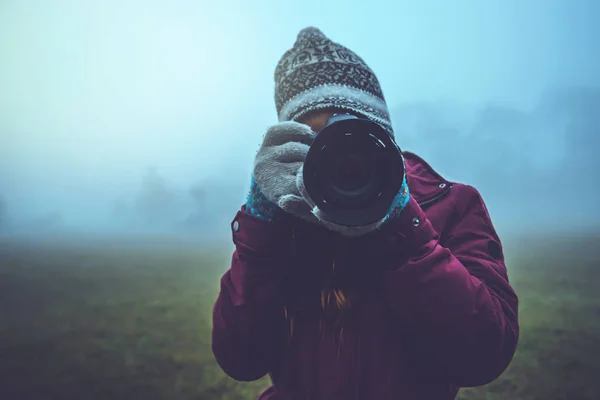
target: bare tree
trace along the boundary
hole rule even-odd
[[[160,175],[155,167],[149,167],[143,179],[141,187],[136,200],[135,207],[144,224],[151,226],[163,225],[173,220],[174,207],[176,201],[175,196],[169,188],[165,179]]]
[[[194,183],[189,190],[189,194],[193,202],[193,210],[180,222],[180,227],[186,230],[194,230],[201,229],[206,222],[207,215],[205,210],[208,194],[204,184],[200,183]]]
[[[205,206],[205,202],[207,198],[207,192],[205,188],[202,184],[198,183],[195,184],[191,186],[190,191],[189,190],[190,195],[194,201],[196,209],[201,209]]]

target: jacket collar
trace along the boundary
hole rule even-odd
[[[409,152],[403,152],[407,177],[407,181],[410,193],[420,205],[430,202],[446,193],[451,188],[452,184],[438,173],[424,160],[416,154]]]

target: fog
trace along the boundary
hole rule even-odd
[[[0,229],[4,234],[81,233],[133,233],[176,232],[227,238],[230,222],[248,192],[252,161],[266,127],[276,122],[273,94],[273,71],[280,56],[292,45],[299,30],[312,25],[362,56],[378,76],[390,108],[399,146],[422,156],[444,177],[478,187],[499,231],[542,230],[577,231],[599,227],[598,194],[600,98],[600,2],[591,0],[497,1],[328,1],[281,2],[213,1],[4,1],[0,2]]]

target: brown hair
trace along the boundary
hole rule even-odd
[[[332,266],[330,278],[324,284],[320,294],[321,314],[319,321],[319,330],[321,334],[333,334],[338,346],[337,356],[343,344],[343,338],[344,328],[356,299],[355,293],[348,288],[344,289],[338,285],[335,278],[336,274],[336,263],[334,259]],[[284,315],[287,322],[288,341],[293,340],[294,330],[294,312],[288,306],[284,306]]]

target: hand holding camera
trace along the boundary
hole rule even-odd
[[[297,174],[301,169],[313,139],[314,134],[309,126],[291,121],[287,121],[275,125],[268,129],[255,158],[250,194],[248,198],[247,207],[251,208],[251,213],[259,218],[270,219],[274,216],[272,211],[275,206],[292,215],[316,223],[316,217],[312,214],[311,209],[299,191],[297,184]]]
[[[275,204],[284,211],[308,221],[320,224],[345,236],[359,236],[376,229],[391,217],[397,216],[406,205],[410,197],[406,181],[403,158],[399,148],[387,132],[373,121],[346,114],[331,117],[324,128],[316,136],[307,125],[294,122],[286,122],[278,124],[269,129],[255,160],[251,197],[254,202],[262,196],[262,201]]]

